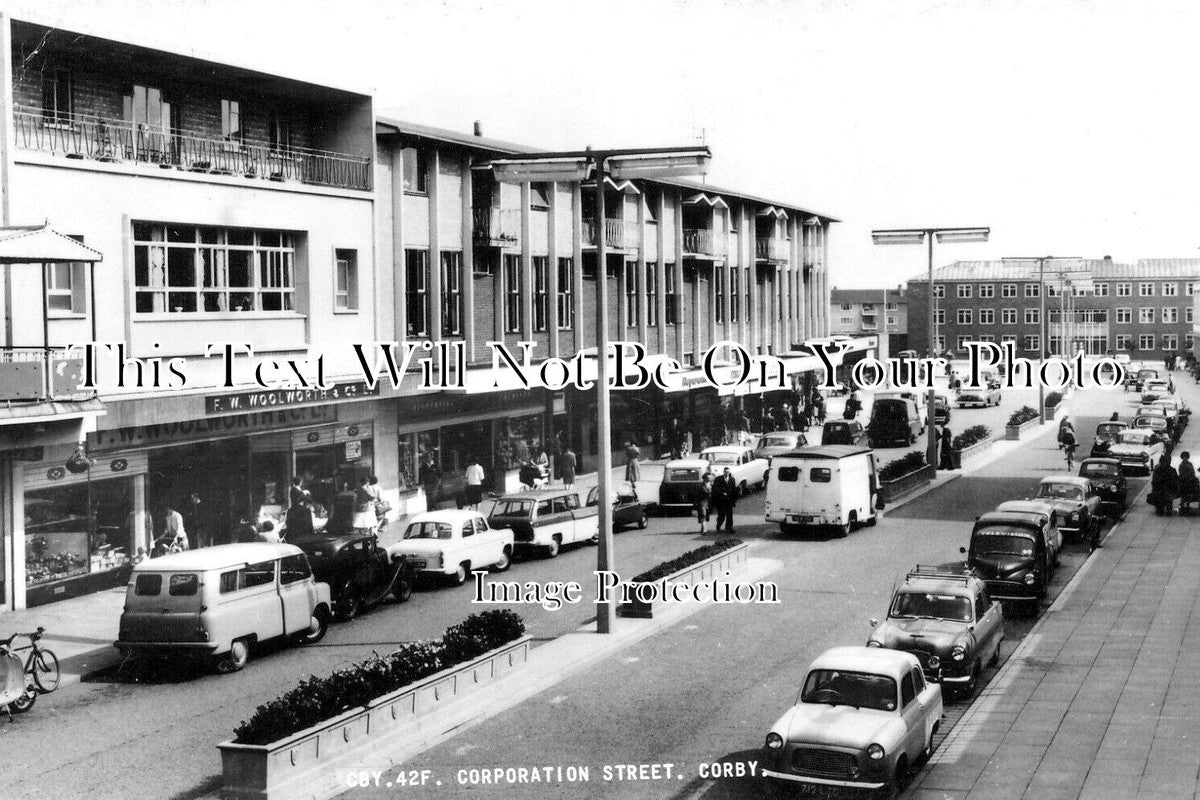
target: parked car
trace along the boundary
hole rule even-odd
[[[1046,544],[1048,560],[1052,571],[1058,565],[1060,556],[1064,543],[1062,533],[1059,527],[1057,509],[1053,503],[1043,499],[1006,500],[997,506],[996,511],[1032,514],[1039,517],[1043,528],[1043,538]]]
[[[927,680],[941,683],[945,694],[953,687],[958,697],[969,698],[974,695],[984,664],[997,664],[1004,635],[1004,623],[1001,603],[990,599],[984,581],[972,573],[944,571],[937,567],[918,566],[894,592],[887,616],[882,622],[871,620],[872,631],[866,643],[868,647],[883,647],[909,652],[918,658]]]
[[[1052,475],[1041,479],[1034,498],[1053,505],[1057,514],[1059,531],[1072,534],[1078,539],[1082,539],[1090,535],[1092,525],[1100,524],[1100,505],[1101,499],[1088,479],[1083,477],[1070,475]]]
[[[1142,471],[1149,475],[1162,457],[1164,449],[1161,439],[1153,430],[1142,427],[1122,431],[1117,442],[1109,448],[1109,457],[1117,459],[1123,471],[1137,470]]]
[[[616,491],[612,512],[612,527],[614,532],[632,526],[642,529],[647,528],[648,516],[646,508],[628,488],[628,484]],[[599,487],[594,486],[588,491],[586,507],[591,508],[598,508],[598,495]],[[598,541],[598,531],[593,541]]]
[[[380,546],[375,534],[350,531],[338,533],[327,528],[310,536],[291,538],[287,542],[300,548],[307,556],[315,578],[330,586],[333,616],[340,621],[350,620],[392,595],[400,602],[406,602],[411,595],[415,576],[413,568],[404,556],[392,557]]]
[[[808,442],[805,433],[798,431],[782,431],[763,435],[755,444],[753,452],[755,458],[764,459],[769,461],[772,456],[791,451],[798,448],[807,446]]]
[[[928,391],[890,389],[874,393],[872,403],[877,402],[882,399],[892,399],[911,400],[915,406],[922,425],[922,433],[928,422]]]
[[[1158,413],[1142,414],[1134,417],[1132,425],[1133,429],[1150,431],[1164,437],[1170,437],[1170,423],[1166,416]]]
[[[959,408],[968,408],[972,407],[981,408],[1000,405],[1002,398],[1001,389],[989,387],[976,390],[963,388],[959,393],[956,401]]]
[[[820,445],[837,445],[868,446],[868,436],[862,424],[858,421],[836,420],[824,422]]]
[[[951,417],[951,408],[949,398],[941,394],[935,395],[934,416],[935,425],[945,425],[949,424]]]
[[[1044,521],[1039,514],[1004,511],[992,511],[981,515],[974,524],[968,548],[959,549],[967,556],[966,566],[972,569],[984,579],[991,597],[998,600],[1024,603],[1032,611],[1036,610],[1038,600],[1046,595],[1052,567],[1044,532]]]
[[[1141,391],[1141,403],[1146,404],[1151,403],[1162,397],[1169,396],[1171,392],[1167,381],[1163,380],[1151,380],[1144,382]]]
[[[506,495],[495,502],[488,518],[489,524],[501,528],[510,528],[514,536],[514,547],[521,549],[536,549],[548,558],[556,557],[563,546],[582,542],[589,543],[598,539],[598,507],[581,506],[579,494],[573,490],[558,488],[533,490]]]
[[[513,531],[508,528],[492,528],[480,512],[464,509],[459,510],[445,509],[416,514],[409,523],[402,540],[387,547],[388,554],[393,558],[404,556],[420,576],[448,578],[458,585],[465,583],[471,571],[482,569],[492,569],[501,572],[509,568],[514,545]]]
[[[711,464],[706,460],[694,457],[668,461],[664,466],[662,482],[660,488],[658,506],[665,508],[683,506],[692,507],[699,493],[703,475],[712,473]]]
[[[771,461],[772,477],[768,484],[765,511],[765,521],[779,524],[782,533],[792,533],[805,528],[831,528],[844,537],[860,525],[875,525],[878,518],[877,501],[879,488],[874,455],[869,448],[841,445],[823,446],[805,448],[777,456]]]
[[[1146,382],[1156,380],[1160,377],[1158,369],[1143,367],[1137,370],[1133,377],[1132,388],[1136,391],[1141,392]]]
[[[926,681],[919,661],[910,653],[876,647],[836,647],[825,652],[809,666],[796,703],[776,721],[767,734],[762,757],[762,776],[791,785],[805,785],[814,793],[836,787],[866,791],[897,788],[904,783],[910,769],[928,758],[944,712],[940,685]]]
[[[241,670],[249,660],[253,644],[284,637],[299,643],[315,643],[324,637],[332,612],[330,586],[315,579],[305,552],[293,545],[260,542],[222,545],[198,549],[147,560],[133,567],[115,646],[126,657],[145,654],[165,654],[214,659],[219,672]]]
[[[874,399],[867,429],[869,441],[872,447],[894,444],[905,446],[913,444],[926,427],[923,422],[914,402],[910,399],[892,398]]]
[[[1083,460],[1080,465],[1079,475],[1089,480],[1099,496],[1101,509],[1106,510],[1111,517],[1118,517],[1127,507],[1127,482],[1118,459],[1107,457],[1096,457]]]
[[[1129,424],[1122,422],[1105,422],[1098,424],[1090,453],[1090,457],[1099,457],[1106,456],[1109,452],[1109,448],[1119,440],[1120,432],[1129,428]]]
[[[714,477],[720,476],[725,468],[729,468],[741,494],[746,494],[751,488],[762,489],[766,486],[769,463],[767,459],[756,456],[751,448],[738,445],[724,445],[706,448],[699,454],[699,458],[707,462]]]

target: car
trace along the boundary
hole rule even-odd
[[[1132,427],[1134,429],[1148,430],[1165,437],[1170,435],[1170,423],[1167,417],[1158,413],[1146,414],[1138,415],[1133,418]]]
[[[934,421],[936,425],[945,425],[949,424],[951,417],[951,410],[949,398],[941,394],[935,395],[934,416]]]
[[[1127,508],[1127,482],[1118,459],[1107,457],[1086,458],[1080,463],[1079,476],[1089,479],[1101,500],[1101,508],[1107,510],[1110,516],[1117,517]]]
[[[1039,599],[1046,595],[1053,565],[1046,539],[1045,514],[1004,511],[990,511],[975,520],[968,548],[960,548],[960,552],[967,556],[965,567],[973,570],[984,579],[990,595],[995,599],[1024,604],[1029,611],[1036,611]]]
[[[798,448],[807,446],[808,442],[805,433],[798,431],[780,431],[762,435],[754,445],[753,456],[769,461],[772,456],[791,451]]]
[[[490,569],[500,572],[509,569],[514,546],[514,532],[508,528],[492,528],[481,512],[465,509],[445,509],[419,513],[411,518],[401,541],[388,545],[386,549],[391,558],[404,556],[420,576],[446,578],[458,585],[464,584],[473,570]]]
[[[406,602],[411,595],[415,576],[413,568],[404,556],[392,558],[385,549],[379,546],[377,536],[372,533],[348,531],[338,533],[327,528],[310,536],[289,538],[288,543],[298,547],[307,555],[315,579],[330,585],[333,617],[340,621],[350,620],[392,595],[399,602]]]
[[[867,431],[871,448],[889,444],[905,446],[915,443],[918,437],[926,430],[926,426],[916,404],[912,399],[896,396],[873,399]]]
[[[1152,473],[1155,466],[1162,457],[1164,450],[1161,438],[1152,430],[1141,427],[1122,431],[1117,442],[1109,448],[1109,457],[1117,459],[1123,471],[1137,470],[1143,471],[1148,475]]]
[[[495,502],[488,516],[488,523],[494,527],[511,529],[514,536],[514,547],[523,550],[535,549],[548,558],[556,557],[563,546],[581,542],[588,543],[598,540],[598,506],[581,505],[579,492],[563,488],[550,488],[525,491],[502,496]]]
[[[645,507],[632,492],[627,484],[616,491],[612,509],[612,528],[614,532],[632,526],[641,529],[646,529],[648,522],[648,515]],[[598,495],[599,487],[593,486],[588,493],[586,503],[587,508],[598,507]],[[598,530],[594,540],[598,541]]]
[[[1098,423],[1090,453],[1090,457],[1102,457],[1107,455],[1112,444],[1117,443],[1121,431],[1129,429],[1129,424],[1122,422],[1111,421]]]
[[[664,466],[662,481],[659,492],[658,508],[666,508],[683,506],[692,507],[699,495],[703,476],[712,472],[710,462],[699,458],[690,457],[668,461]]]
[[[1099,524],[1101,514],[1099,508],[1101,500],[1090,481],[1083,477],[1063,474],[1044,477],[1039,483],[1035,498],[1053,506],[1057,514],[1059,530],[1081,538],[1090,534],[1091,526]]]
[[[769,462],[766,458],[757,457],[751,448],[739,445],[722,445],[707,448],[698,455],[700,459],[707,462],[714,478],[720,476],[725,468],[729,468],[741,494],[746,494],[752,487],[760,490],[765,488],[768,476]]]
[[[1160,375],[1157,369],[1144,367],[1139,369],[1133,374],[1132,387],[1136,392],[1141,392],[1146,382],[1159,379]],[[1130,389],[1130,386],[1125,387]]]
[[[1143,383],[1141,390],[1141,402],[1144,404],[1150,403],[1160,398],[1171,394],[1168,382],[1163,380],[1149,380]]]
[[[1055,506],[1050,502],[1040,499],[1005,500],[996,507],[995,511],[1031,514],[1041,517],[1043,530],[1049,562],[1052,568],[1057,566],[1063,546],[1063,537],[1058,525],[1058,517]]]
[[[1000,405],[1002,398],[1001,390],[997,387],[990,387],[977,390],[963,388],[958,394],[956,401],[959,408],[968,408],[972,407],[981,408]]]
[[[944,716],[941,686],[926,680],[919,660],[911,653],[876,647],[844,646],[825,651],[808,667],[796,702],[771,727],[763,746],[761,776],[771,781],[795,786],[804,784],[811,791],[831,791],[836,788],[865,791],[894,790],[904,783],[911,769],[929,758],[935,737]]]
[[[839,445],[866,446],[868,442],[868,436],[866,430],[860,422],[852,420],[832,420],[824,423],[822,428],[821,445]]]
[[[875,526],[879,517],[879,484],[873,450],[861,446],[824,445],[799,449],[772,459],[771,468],[774,474],[767,489],[764,510],[764,521],[779,524],[781,532],[786,535],[805,529],[832,529],[838,536],[845,537],[860,525]]]
[[[869,621],[873,629],[866,643],[868,647],[882,647],[910,652],[919,659],[927,680],[943,684],[943,694],[952,692],[963,699],[974,696],[984,664],[997,665],[1004,634],[1004,621],[1001,603],[991,600],[983,581],[974,573],[942,571],[939,567],[918,566],[894,592],[886,619]]]

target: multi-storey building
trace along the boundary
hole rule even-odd
[[[1072,272],[1064,276],[1051,267],[1044,271],[1045,284],[1040,283],[1037,265],[1024,262],[958,262],[934,271],[935,322],[937,331],[936,351],[963,357],[966,341],[1014,342],[1019,356],[1034,358],[1044,350],[1048,354],[1084,352],[1089,354],[1126,353],[1135,359],[1156,359],[1192,347],[1193,295],[1200,276],[1200,259],[1141,259],[1135,264],[1124,264],[1105,258],[1070,265]],[[910,343],[921,354],[928,350],[928,282],[922,275],[908,283]]]
[[[0,300],[5,308],[0,371],[0,610],[44,603],[125,582],[131,562],[162,533],[170,509],[182,514],[193,547],[223,542],[240,519],[269,519],[285,510],[293,475],[321,502],[374,474],[397,515],[450,498],[469,456],[479,458],[494,489],[512,487],[518,462],[533,451],[571,444],[587,466],[594,448],[589,392],[526,391],[509,376],[493,381],[490,342],[534,341],[533,362],[594,347],[594,293],[601,273],[610,293],[610,334],[691,365],[665,389],[614,393],[615,434],[654,448],[669,417],[699,437],[724,401],[773,387],[712,388],[695,367],[707,347],[725,338],[744,342],[752,352],[780,356],[794,384],[816,365],[796,346],[827,331],[827,216],[736,192],[683,182],[612,182],[604,220],[597,220],[586,185],[496,185],[485,163],[523,147],[375,117],[371,95],[0,16]],[[365,384],[351,345],[377,342],[462,342],[467,368],[456,390],[426,391],[408,374],[398,387]],[[291,359],[311,382],[320,355],[328,390],[262,389],[243,368],[227,376],[221,358],[204,358],[207,343],[251,344],[256,361],[276,360],[285,379]],[[79,390],[80,359],[64,347],[88,341],[124,343],[125,370],[102,353],[96,390]],[[42,259],[71,250],[81,263],[11,264],[13,252]],[[600,274],[594,253],[601,234],[613,254]],[[186,359],[186,386],[167,370],[169,358]]]
[[[832,288],[830,292],[831,317],[830,322],[830,333],[836,335],[863,336],[880,336],[880,354],[884,357],[908,348],[907,309],[907,298],[903,285],[893,289],[844,289]]]

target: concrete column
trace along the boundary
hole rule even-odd
[[[559,249],[557,239],[557,212],[558,204],[556,183],[548,183],[549,209],[547,215],[548,236],[547,273],[548,351],[545,356],[560,356],[560,341],[558,321],[558,295],[559,291],[558,270]]]
[[[460,160],[462,176],[462,218],[461,233],[463,251],[461,265],[460,283],[462,295],[462,331],[466,348],[466,357],[468,364],[474,359],[475,351],[474,287],[473,188],[470,156],[463,155]]]
[[[586,338],[583,326],[583,255],[582,242],[583,230],[581,200],[582,192],[581,185],[577,182],[572,185],[572,252],[574,279],[574,292],[573,296],[575,324],[573,325],[574,345],[574,351],[577,352],[585,347]]]
[[[405,276],[405,237],[404,233],[403,150],[399,142],[392,146],[391,189],[391,217],[393,288],[393,312],[395,323],[395,331],[394,338],[398,341],[404,341],[407,333],[406,281]]]
[[[646,216],[645,209],[646,205],[643,197],[639,196],[637,204],[637,218],[639,241],[639,248],[637,256],[637,297],[638,303],[637,336],[639,342],[646,346],[648,351],[652,348],[647,341],[648,332],[647,313],[646,240]]]
[[[429,232],[429,339],[435,341],[440,341],[443,337],[441,328],[442,292],[441,269],[440,260],[441,242],[439,228],[440,212],[439,203],[440,151],[433,149],[428,162],[429,172],[427,182],[429,212],[428,216]]]
[[[533,340],[533,290],[534,284],[532,264],[532,251],[530,238],[531,222],[531,187],[529,183],[522,183],[520,192],[521,212],[521,269],[519,278],[521,282],[521,303],[523,322],[521,329],[521,337],[525,340]],[[545,355],[535,351],[535,357]]]
[[[680,298],[684,290],[683,279],[683,243],[682,192],[677,192],[674,197],[675,234],[675,259],[673,267],[675,275],[675,287]],[[677,319],[677,347],[676,358],[683,364],[683,354],[687,349],[687,326],[681,312]],[[682,313],[682,303],[678,304]]]
[[[658,196],[658,206],[654,211],[658,222],[656,226],[657,248],[657,264],[655,272],[656,292],[656,309],[658,344],[658,353],[666,354],[667,344],[667,329],[665,319],[665,298],[664,294],[666,261],[664,248],[666,240],[665,221],[664,215],[666,202],[666,192],[660,192]],[[677,219],[675,227],[679,227]]]

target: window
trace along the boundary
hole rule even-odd
[[[1178,350],[1178,336],[1174,334],[1163,335],[1162,342],[1162,350],[1167,351],[1174,351]]]
[[[1155,349],[1155,336],[1152,334],[1143,334],[1138,337],[1138,350],[1149,351]]]
[[[1017,284],[1003,284],[1001,288],[1001,294],[1002,298],[1013,298],[1017,297]]]
[[[292,150],[292,131],[290,119],[277,111],[273,111],[270,120],[270,149],[272,153],[283,154],[289,154]]]
[[[335,253],[335,310],[358,310],[357,256],[357,250],[337,249]]]
[[[1001,316],[1001,323],[1007,325],[1017,324],[1017,309],[1013,308],[1002,309]]]
[[[887,322],[886,324],[890,327],[898,325],[898,317],[895,315],[887,315]]]
[[[844,311],[852,311],[854,307],[853,308],[853,304],[847,303],[843,303],[845,304],[841,304],[841,309]]]
[[[960,325],[970,325],[973,321],[973,309],[957,309],[957,323]]]
[[[72,118],[73,110],[72,75],[68,70],[51,70],[43,73],[42,102],[42,116],[49,122],[59,124],[69,124]]]
[[[729,312],[729,320],[733,323],[738,323],[740,318],[740,284],[741,270],[738,268],[731,268],[729,275],[730,284],[729,291],[729,299],[730,303]],[[793,292],[793,300],[796,299]]]
[[[521,333],[523,324],[521,297],[520,274],[521,256],[514,254],[504,255],[503,284],[504,308],[504,331],[510,333]]]
[[[156,596],[160,594],[163,580],[162,574],[144,573],[137,576],[135,583],[135,596]]]
[[[1186,296],[1193,296],[1195,293],[1195,282],[1187,282],[1185,285],[1185,292]]]
[[[716,264],[713,269],[713,280],[712,284],[713,302],[713,317],[715,322],[719,324],[723,323],[725,318],[724,310],[727,295],[726,290],[726,276],[727,272],[725,267]]]
[[[624,267],[624,282],[626,323],[627,327],[634,327],[638,325],[639,315],[639,295],[637,262],[633,260],[626,260]]]
[[[1178,323],[1178,308],[1172,307],[1163,307],[1161,321],[1164,323]]]
[[[777,479],[782,482],[797,482],[799,478],[800,468],[795,466],[784,466],[778,468],[777,475]]]
[[[462,334],[462,312],[463,314],[461,287],[462,263],[462,253],[458,251],[443,251],[440,255],[441,307],[441,332],[443,336],[458,336]]]
[[[134,85],[128,94],[124,95],[123,102],[124,119],[135,126],[142,134],[148,134],[150,138],[139,137],[139,144],[149,149],[165,147],[163,139],[171,126],[171,104],[164,100],[162,92],[159,88]]]
[[[956,350],[962,351],[966,349],[967,342],[971,341],[972,337],[965,335],[961,335],[957,337]]]
[[[221,99],[222,135],[227,142],[241,144],[244,138],[241,121],[240,102],[235,100]]]
[[[982,342],[995,342],[995,336],[989,334],[987,335],[981,335],[977,336],[976,340]]]
[[[679,300],[675,264],[664,264],[664,271],[665,322],[669,325],[679,324]]]
[[[574,268],[573,259],[568,257],[559,257],[558,262],[557,326],[559,330],[571,330],[574,325]]]
[[[429,253],[425,250],[410,249],[405,251],[406,309],[406,335],[413,338],[430,336],[429,311]]]
[[[1040,351],[1040,336],[1036,335],[1026,335],[1024,338],[1024,350],[1027,351],[1036,352]]]
[[[196,596],[199,584],[199,578],[197,574],[191,573],[178,573],[170,575],[168,585],[168,596]]]
[[[1138,284],[1138,292],[1140,297],[1147,297],[1154,296],[1154,282],[1142,282]]]
[[[810,482],[815,483],[830,483],[832,471],[828,468],[817,467],[810,469]]]
[[[992,325],[995,321],[995,310],[983,308],[979,310],[979,323],[982,325]]]
[[[1119,324],[1128,324],[1132,322],[1132,309],[1128,307],[1123,307],[1115,309],[1115,322]]]
[[[1184,339],[1184,349],[1189,352],[1193,352],[1194,342],[1194,334],[1185,334]]]
[[[307,558],[303,553],[287,556],[280,560],[280,567],[281,583],[288,584],[307,579],[311,574]]]
[[[1155,309],[1152,307],[1142,307],[1137,310],[1139,311],[1138,318],[1139,323],[1144,324],[1154,323],[1155,317]]]
[[[844,316],[839,318],[840,324],[848,326],[854,324],[854,318],[850,316]]]
[[[1033,298],[1040,297],[1040,284],[1034,283],[1026,283],[1024,286],[1024,296],[1027,298]]]
[[[533,293],[533,330],[540,332],[548,331],[549,319],[548,276],[549,268],[548,256],[531,256],[534,280]]]
[[[428,193],[428,157],[426,151],[410,147],[403,149],[401,153],[403,164],[403,188],[406,193]]]
[[[937,308],[935,311],[935,325],[942,325],[946,324],[946,310],[943,308]]]
[[[1189,305],[1185,307],[1185,322],[1190,324],[1194,322],[1194,307]]]
[[[1017,336],[1013,334],[1006,334],[1001,336],[1001,343],[1007,343],[1011,342],[1015,346],[1018,340]]]
[[[945,298],[945,284],[935,284],[934,289],[934,298]]]
[[[1034,308],[1024,309],[1024,324],[1040,324],[1040,309]]]
[[[292,311],[294,307],[295,277],[294,262],[296,248],[293,234],[281,231],[133,222],[136,313],[178,312],[183,313],[214,312]]]
[[[550,205],[549,200],[548,184],[544,183],[531,183],[530,188],[530,206],[531,210],[547,211]]]
[[[970,299],[972,296],[972,286],[968,284],[959,284],[957,287],[957,298],[962,299]]]
[[[938,352],[945,352],[946,348],[946,337],[943,335],[938,335],[935,340],[935,347]]]
[[[1094,286],[1094,294],[1098,297],[1107,297],[1109,294],[1109,283],[1096,283]]]
[[[1178,296],[1178,284],[1173,282],[1166,282],[1162,284],[1162,296],[1167,297],[1173,297]]]
[[[1127,334],[1118,334],[1115,338],[1115,346],[1118,351],[1128,351],[1131,346],[1131,335]]]
[[[901,708],[905,708],[917,698],[911,671],[902,677],[901,682]]]
[[[979,287],[979,298],[984,299],[994,298],[994,284],[981,284]]]
[[[44,272],[48,308],[51,318],[86,314],[87,310],[86,273],[84,264],[61,262],[44,265]]]
[[[1116,289],[1115,293],[1117,297],[1127,297],[1131,296],[1131,283],[1117,283],[1115,287]]]

